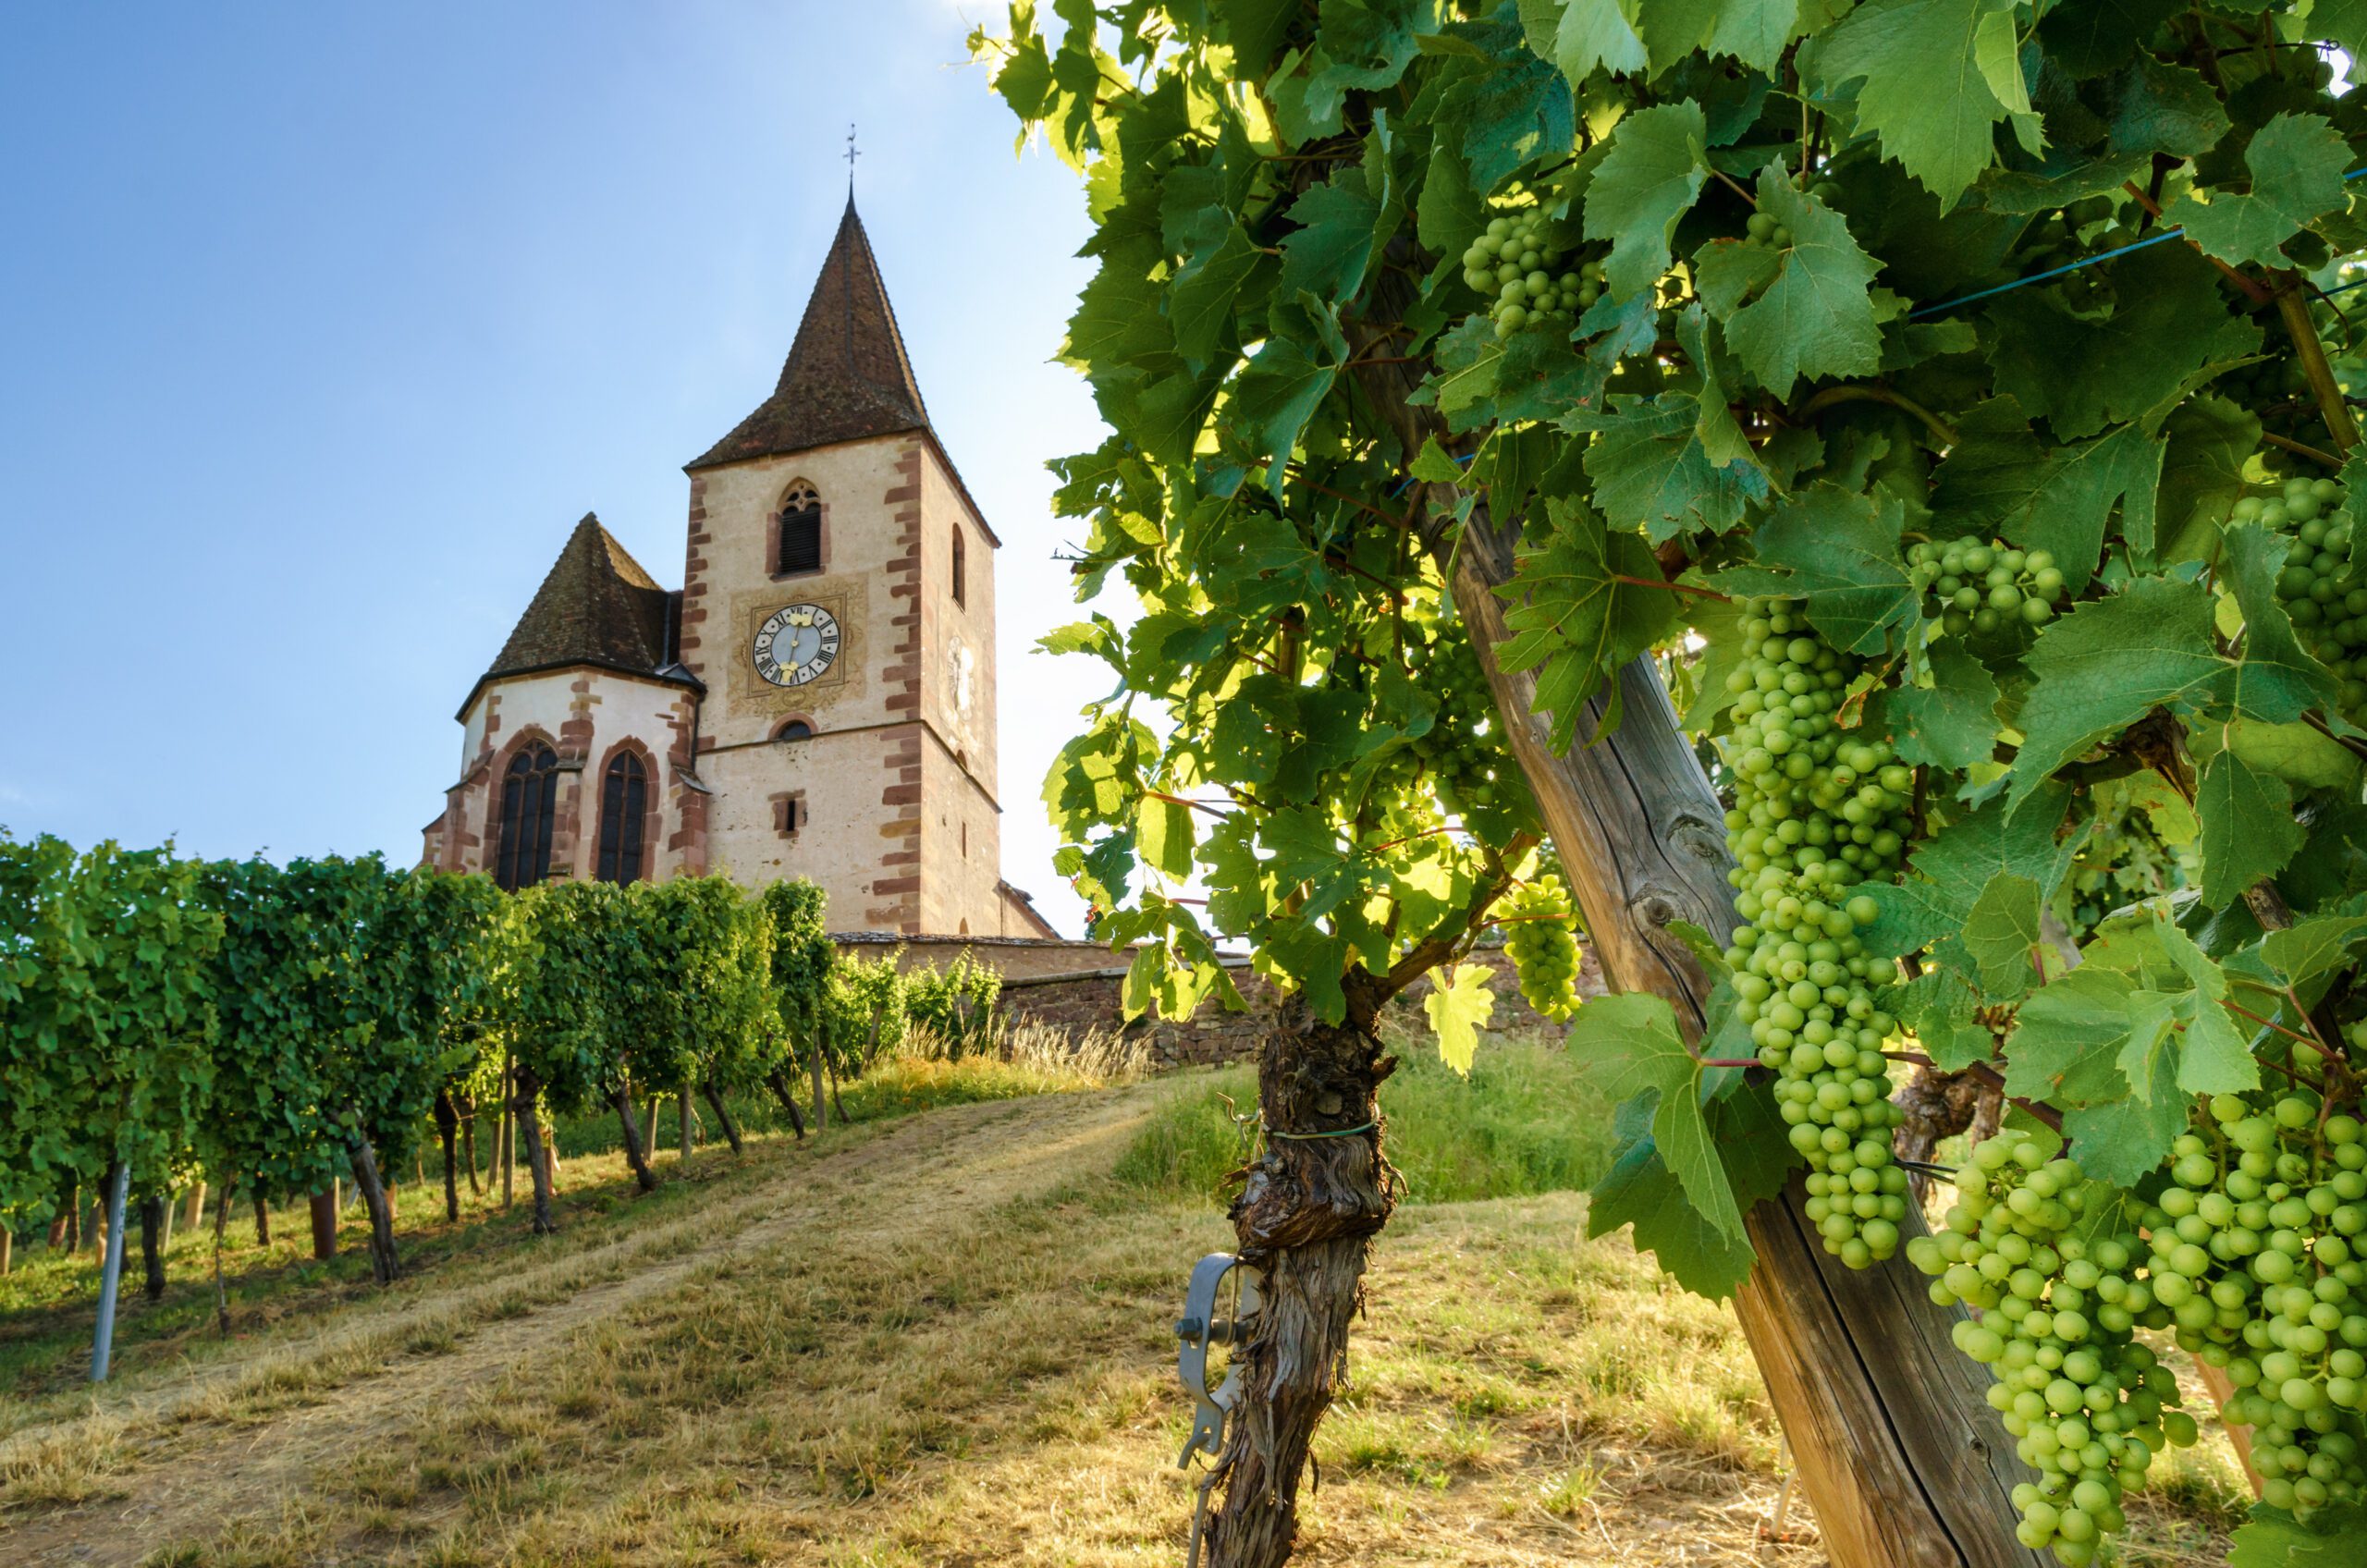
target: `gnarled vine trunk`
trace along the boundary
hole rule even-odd
[[[1396,1065],[1372,1032],[1381,997],[1367,975],[1348,976],[1348,1017],[1337,1026],[1318,1020],[1299,996],[1287,1001],[1259,1053],[1259,1107],[1268,1136],[1231,1211],[1240,1256],[1261,1274],[1256,1325],[1242,1354],[1245,1396],[1235,1407],[1209,1479],[1224,1495],[1204,1525],[1205,1561],[1214,1568],[1273,1568],[1290,1556],[1295,1530],[1297,1491],[1314,1432],[1345,1372],[1349,1324],[1360,1307],[1368,1239],[1385,1224],[1393,1206],[1392,1174],[1384,1158],[1376,1090]]]
[[[143,1293],[148,1301],[161,1300],[166,1286],[165,1250],[169,1239],[169,1211],[166,1194],[151,1189],[142,1194],[139,1207],[143,1269]]]
[[[629,1086],[611,1092],[610,1102],[619,1114],[626,1156],[640,1190],[644,1193],[656,1192],[658,1183],[648,1160],[633,1109],[632,1096]]]
[[[399,1276],[400,1267],[395,1243],[391,1200],[377,1166],[374,1152],[367,1137],[357,1132],[347,1134],[349,1158],[370,1220],[370,1250],[374,1278],[379,1285],[387,1285]]]
[[[533,1195],[532,1230],[537,1234],[555,1233],[556,1228],[552,1211],[552,1176],[543,1150],[537,1104],[542,1081],[533,1072],[521,1067],[514,1069],[512,1099],[509,1103],[510,1123],[524,1141]]]
[[[735,1154],[742,1152],[744,1147],[742,1137],[730,1114],[720,1091],[711,1075],[702,1085],[703,1094],[717,1117],[730,1147]]]
[[[777,1066],[768,1073],[767,1081],[788,1117],[796,1138],[802,1141],[805,1135],[805,1129],[797,1101],[790,1087],[784,1072]]]
[[[443,1153],[444,1189],[448,1221],[457,1223],[460,1218],[460,1206],[458,1194],[458,1153],[457,1148],[460,1115],[448,1091],[439,1088],[434,1104],[433,1112]]]

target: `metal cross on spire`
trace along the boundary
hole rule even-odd
[[[851,200],[853,192],[855,161],[862,154],[856,144],[855,127],[852,121],[846,139],[847,146],[844,156],[849,165],[849,188]]]

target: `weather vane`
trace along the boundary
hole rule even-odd
[[[853,190],[855,160],[861,155],[856,144],[855,125],[852,121],[846,140],[847,147],[844,156],[849,165],[849,185],[851,197]]]

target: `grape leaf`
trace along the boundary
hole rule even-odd
[[[1651,1110],[1640,1101],[1621,1106],[1614,1117],[1614,1131],[1624,1141],[1606,1174],[1590,1188],[1586,1234],[1596,1239],[1632,1224],[1635,1247],[1654,1254],[1662,1268],[1683,1287],[1712,1300],[1724,1300],[1739,1289],[1755,1263],[1755,1252],[1747,1238],[1723,1234],[1688,1201],[1683,1189],[1663,1160],[1650,1133]]]
[[[1642,72],[1650,60],[1636,26],[1634,15],[1639,0],[1562,0],[1558,28],[1551,34],[1551,56],[1565,75],[1573,90],[1583,90],[1598,67],[1620,74]],[[1551,6],[1543,0],[1523,0],[1523,20],[1550,12]]]
[[[1612,1100],[1625,1102],[1648,1095],[1658,1096],[1652,1125],[1653,1144],[1678,1181],[1690,1206],[1722,1236],[1738,1239],[1744,1234],[1741,1213],[1701,1106],[1701,1068],[1677,1033],[1673,1009],[1665,998],[1650,993],[1634,992],[1594,998],[1580,1008],[1568,1042],[1580,1068]]]
[[[1995,1039],[1977,1019],[1978,996],[1964,978],[1952,970],[1934,967],[1891,991],[1890,1011],[1915,1037],[1941,1072],[1956,1072],[1992,1057]]]
[[[2259,955],[2286,984],[2300,992],[2322,976],[2348,965],[2362,936],[2367,936],[2367,915],[2347,914],[2316,917],[2266,936],[2259,946]]]
[[[1757,564],[1716,574],[1712,583],[1733,594],[1775,593],[1805,599],[1809,621],[1839,647],[1867,655],[1883,651],[1892,633],[1911,631],[1919,617],[1920,595],[1900,564],[1897,543],[1905,517],[1899,500],[1888,490],[1861,495],[1821,483],[1775,506],[1754,533]]]
[[[1981,991],[1987,998],[1997,1001],[2016,1001],[2028,991],[2033,973],[2030,956],[2041,938],[2039,886],[2033,878],[2002,871],[1991,878],[1968,911],[1959,937],[1976,964]]]
[[[1243,302],[1249,278],[1270,262],[1238,224],[1233,225],[1216,248],[1197,257],[1176,276],[1169,292],[1169,312],[1173,327],[1176,350],[1190,361],[1205,362],[1217,356]]]
[[[2120,81],[2117,97],[2110,112],[2110,147],[2116,155],[2164,153],[2176,157],[2192,157],[2209,151],[2226,134],[2230,124],[2217,94],[2199,70],[2166,64],[2142,53]]]
[[[2205,767],[2197,795],[2203,868],[2201,896],[2207,907],[2225,908],[2254,883],[2280,870],[2300,845],[2306,833],[2293,816],[2290,789],[2280,778],[2257,770],[2233,749],[2222,750]]]
[[[1797,15],[1798,0],[1652,0],[1649,6],[1638,2],[1635,14],[1655,74],[1670,69],[1697,49],[1732,56],[1760,70],[1772,70],[1780,58]]]
[[[1613,398],[1600,412],[1578,409],[1562,418],[1564,428],[1595,435],[1585,451],[1584,469],[1593,484],[1594,499],[1610,521],[1620,527],[1642,529],[1654,544],[1698,532],[1722,533],[1742,521],[1748,503],[1766,497],[1770,488],[1765,473],[1752,462],[1715,463],[1700,441],[1701,410],[1696,395],[1670,391],[1650,401]]]
[[[1869,704],[1868,724],[1877,733],[1888,733],[1901,762],[1959,771],[1989,759],[1995,749],[1998,723],[1995,711],[2001,693],[1987,668],[1957,639],[1944,639],[1930,647],[1929,661],[1932,685],[1907,684],[1883,690]]]
[[[2175,1068],[2165,1052],[2151,1058],[2152,1073],[2139,1093],[2133,1093],[2118,1060],[2128,1039],[2137,985],[2128,974],[2091,962],[2038,989],[2021,1004],[2007,1047],[2006,1093],[2060,1108],[2070,1154],[2095,1179],[2128,1186],[2155,1169],[2186,1126],[2189,1100],[2175,1090]]]
[[[2095,321],[2070,314],[2038,288],[2004,294],[1986,307],[1998,330],[1990,355],[1999,392],[2015,396],[2028,414],[2044,417],[2058,438],[2082,439],[2110,425],[2166,412],[2201,372],[2245,359],[2262,340],[2259,328],[2228,312],[2221,285],[2210,264],[2187,248],[2165,243],[2113,263],[2118,306],[2106,317]],[[2097,374],[2099,365],[2111,365],[2111,374]]]
[[[2323,1509],[2306,1526],[2263,1505],[2255,1508],[2255,1516],[2234,1532],[2226,1568],[2367,1568],[2367,1509],[2353,1504]]]
[[[1707,177],[1706,122],[1699,104],[1690,100],[1637,110],[1620,120],[1588,189],[1583,228],[1588,239],[1612,242],[1604,271],[1610,294],[1623,300],[1652,288],[1671,263],[1670,238],[1680,216],[1694,204]]]
[[[2279,113],[2254,135],[2244,153],[2251,189],[2243,194],[2223,190],[2190,190],[2168,214],[2205,252],[2234,264],[2255,263],[2271,267],[2286,265],[2280,248],[2316,217],[2347,204],[2343,176],[2350,158],[2343,137],[2319,116]]]
[[[2211,597],[2199,583],[2145,576],[2108,599],[2086,602],[2042,631],[2024,661],[2036,681],[2019,714],[2025,740],[2008,774],[2007,802],[2017,809],[2056,768],[2160,706],[2197,703],[2215,690],[2227,668],[2212,643]]]
[[[1977,63],[1977,45],[1986,17],[2013,9],[2012,0],[1868,0],[1803,54],[1803,76],[1836,95],[1857,81],[1857,128],[1878,135],[1883,151],[1938,197],[1944,213],[1993,161],[1992,129],[2009,116]]]
[[[2012,398],[1997,398],[1981,403],[1957,423],[1961,438],[1934,474],[1934,504],[1951,527],[2007,539],[2030,549],[2048,549],[2075,594],[2086,585],[2101,558],[2108,525],[2117,507],[2122,514],[2122,533],[2141,555],[2150,555],[2154,544],[2156,494],[2165,445],[2131,424],[2091,443],[2042,447]]]
[[[1497,591],[1510,602],[1504,617],[1513,635],[1495,650],[1500,666],[1508,674],[1538,670],[1533,709],[1554,717],[1549,743],[1560,750],[1571,744],[1587,699],[1608,676],[1658,641],[1674,623],[1675,594],[1645,584],[1660,581],[1660,569],[1649,547],[1632,533],[1608,529],[1580,504],[1553,499],[1547,504],[1552,531],[1546,545],[1520,548],[1514,580]]]
[[[1796,189],[1779,162],[1760,171],[1757,208],[1791,231],[1791,244],[1779,251],[1723,239],[1705,246],[1696,258],[1701,299],[1724,327],[1727,341],[1753,377],[1779,397],[1788,397],[1799,377],[1866,375],[1878,368],[1882,345],[1870,291],[1879,265],[1851,239],[1846,220],[1817,199]]]
[[[1456,965],[1449,978],[1434,971],[1432,988],[1423,1002],[1442,1060],[1460,1075],[1468,1077],[1478,1043],[1478,1033],[1491,1019],[1495,998],[1488,986],[1491,972],[1485,964],[1463,963]]]
[[[2272,724],[2287,723],[2312,707],[2333,710],[2338,685],[2329,671],[2301,648],[2275,586],[2288,552],[2290,541],[2252,522],[2226,530],[2222,578],[2235,595],[2244,617],[2245,633],[2240,659],[2229,679],[2227,701],[2240,715]]]
[[[1147,794],[1138,802],[1136,818],[1136,843],[1143,863],[1175,879],[1186,878],[1193,870],[1195,840],[1190,811],[1177,800]]]

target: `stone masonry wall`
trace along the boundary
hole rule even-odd
[[[1128,1036],[1147,1037],[1161,1067],[1216,1064],[1254,1058],[1265,1035],[1275,1006],[1275,990],[1264,977],[1243,966],[1230,971],[1248,1008],[1233,1013],[1209,1001],[1192,1019],[1177,1023],[1141,1017],[1122,1028]],[[1081,1033],[1091,1028],[1120,1030],[1122,970],[1104,970],[1061,977],[1023,978],[1014,974],[1002,994],[1001,1011],[1008,1026],[1036,1023]],[[1547,1031],[1557,1027],[1532,1011],[1520,995],[1511,962],[1500,949],[1481,949],[1470,959],[1492,968],[1495,1005],[1489,1029],[1502,1032]],[[1427,975],[1391,1003],[1392,1011],[1408,1027],[1427,1027],[1421,1004],[1431,985]],[[1578,981],[1582,996],[1601,993],[1600,968],[1588,951]]]

